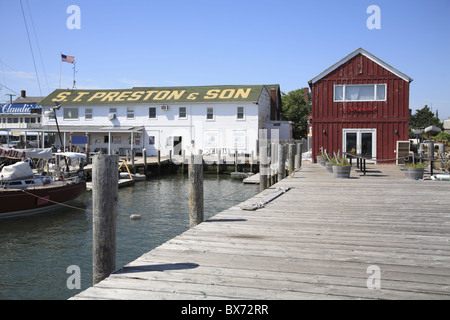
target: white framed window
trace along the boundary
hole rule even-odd
[[[242,106],[238,106],[237,109],[237,120],[244,120],[245,118],[244,107]]]
[[[120,144],[122,143],[121,136],[112,136],[111,139],[113,141],[110,141],[114,144]]]
[[[63,119],[66,120],[78,120],[79,116],[78,115],[78,108],[74,107],[66,107],[64,108],[63,109]]]
[[[367,158],[369,162],[376,161],[377,147],[377,130],[375,129],[357,128],[353,129],[345,128],[342,130],[343,138],[343,152],[357,154],[361,155]]]
[[[334,85],[334,102],[340,102],[363,101],[386,101],[386,84],[359,84],[357,85]]]
[[[149,119],[156,119],[156,107],[149,107]]]
[[[85,120],[92,120],[93,118],[93,109],[91,108],[86,108],[85,111]]]
[[[134,119],[135,117],[134,108],[132,107],[127,107],[127,119]]]
[[[179,118],[182,119],[186,119],[187,117],[186,107],[179,107]]]
[[[206,114],[206,119],[209,120],[214,120],[214,108],[212,107],[207,107]]]

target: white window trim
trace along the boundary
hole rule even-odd
[[[375,83],[373,84],[335,84],[333,87],[333,102],[385,102],[387,98],[387,83]],[[372,100],[345,100],[345,87],[347,86],[374,86],[374,99]],[[376,99],[377,95],[377,85],[384,85],[385,87],[385,93],[384,100],[378,100]],[[335,100],[335,90],[336,86],[343,86],[343,100]]]
[[[148,110],[148,120],[154,121],[158,119],[158,114],[157,109],[159,108],[155,107],[149,107]],[[150,117],[150,108],[154,108],[155,110],[155,117],[153,118]]]
[[[206,107],[206,121],[213,121],[211,122],[215,121],[216,118],[215,117],[214,107]],[[212,109],[212,119],[208,119],[208,109]]]
[[[236,120],[239,121],[244,121],[246,120],[246,116],[245,107],[243,106],[237,106],[236,109]],[[238,108],[241,108],[239,107],[243,108],[243,118],[238,118]]]
[[[135,112],[136,111],[134,107],[127,107],[126,110],[126,119],[128,120],[132,120],[136,119]],[[133,112],[132,110],[133,117],[128,117],[129,112],[128,109],[128,108],[132,108]]]
[[[93,112],[93,108],[85,108],[85,117],[85,121],[93,121],[94,117]],[[86,110],[88,109],[91,109],[91,113],[89,114],[91,114],[91,118],[87,118],[86,116],[87,112]]]
[[[188,112],[187,107],[179,107],[178,109],[178,113],[177,118],[180,120],[187,120],[188,118]],[[184,117],[180,117],[180,108],[185,108],[186,116]]]
[[[63,121],[79,121],[80,119],[79,108],[77,107],[66,107],[66,108],[77,109],[77,114],[78,112],[77,118],[65,118],[64,114],[64,110],[65,108],[63,108],[63,112],[62,115]]]
[[[356,152],[361,154],[361,141],[362,133],[372,133],[372,157],[376,159],[377,153],[376,154],[377,148],[377,129],[373,128],[345,128],[343,129],[342,130],[342,146],[343,152],[347,152],[346,147],[347,142],[346,139],[346,134],[349,133],[356,133],[357,135],[357,148]],[[376,165],[376,160],[366,160],[368,164],[369,163],[375,163]]]

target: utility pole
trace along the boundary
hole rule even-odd
[[[4,95],[10,96],[10,102],[12,105],[13,101],[12,97],[16,95],[12,94],[6,94]]]

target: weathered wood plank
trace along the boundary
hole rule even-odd
[[[304,163],[302,170],[265,190],[248,201],[259,201],[278,187],[291,187],[290,191],[255,211],[242,211],[238,205],[226,210],[143,255],[95,286],[80,293],[73,299],[450,299],[450,231],[449,184],[435,181],[406,181],[397,166],[375,166],[364,177],[353,171],[350,179],[335,179],[320,166]],[[381,290],[370,290],[366,287],[368,276],[367,267],[377,265],[381,271]]]

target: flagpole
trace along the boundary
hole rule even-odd
[[[60,51],[60,67],[59,72],[60,70],[59,77],[59,89],[61,89],[61,72],[62,58],[62,54]]]
[[[75,78],[76,70],[76,61],[74,61],[73,64],[73,71],[74,69],[73,78],[73,85],[72,89],[76,89],[76,82]]]

